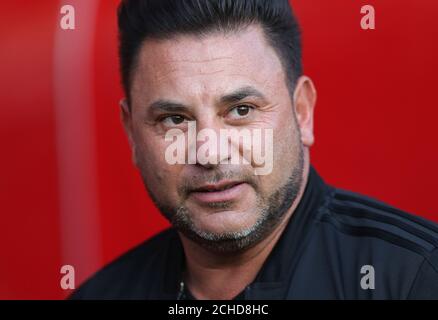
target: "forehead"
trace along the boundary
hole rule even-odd
[[[201,37],[182,35],[171,39],[161,40],[146,40],[143,44],[139,53],[137,66],[133,72],[132,91],[133,102],[140,98],[143,104],[147,101],[160,98],[199,99],[207,100],[235,88],[250,85],[264,91],[273,90],[280,85],[284,85],[284,72],[280,61],[275,51],[266,41],[261,28],[257,26],[250,26],[243,30],[227,33],[218,32]]]

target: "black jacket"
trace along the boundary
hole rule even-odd
[[[438,299],[438,229],[437,225],[415,216],[403,212],[373,199],[326,185],[312,167],[303,197],[279,240],[254,281],[239,296],[245,299]],[[170,228],[128,252],[101,270],[77,290],[70,298],[77,299],[176,299],[179,293],[182,268],[184,264],[183,249],[177,232]],[[374,271],[374,282],[371,277]]]

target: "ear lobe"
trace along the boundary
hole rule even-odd
[[[135,166],[137,166],[136,147],[136,146],[135,142],[133,138],[132,119],[132,115],[126,98],[124,98],[119,101],[121,120],[126,134],[128,139],[129,144],[131,148],[132,158],[132,160]]]
[[[314,142],[313,125],[314,110],[316,103],[317,95],[315,87],[311,79],[307,76],[303,76],[298,79],[294,93],[294,104],[295,112],[299,128],[301,135],[302,144],[308,147],[312,146]]]

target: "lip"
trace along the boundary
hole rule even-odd
[[[207,184],[197,188],[192,191],[190,195],[192,197],[199,202],[204,203],[209,203],[230,201],[240,196],[246,187],[246,183],[237,181],[223,181],[216,184]]]

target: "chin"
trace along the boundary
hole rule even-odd
[[[220,211],[207,213],[203,213],[202,216],[192,219],[193,223],[196,229],[204,233],[217,235],[242,234],[251,229],[256,225],[258,219],[256,214],[254,213],[226,210],[228,211]]]

